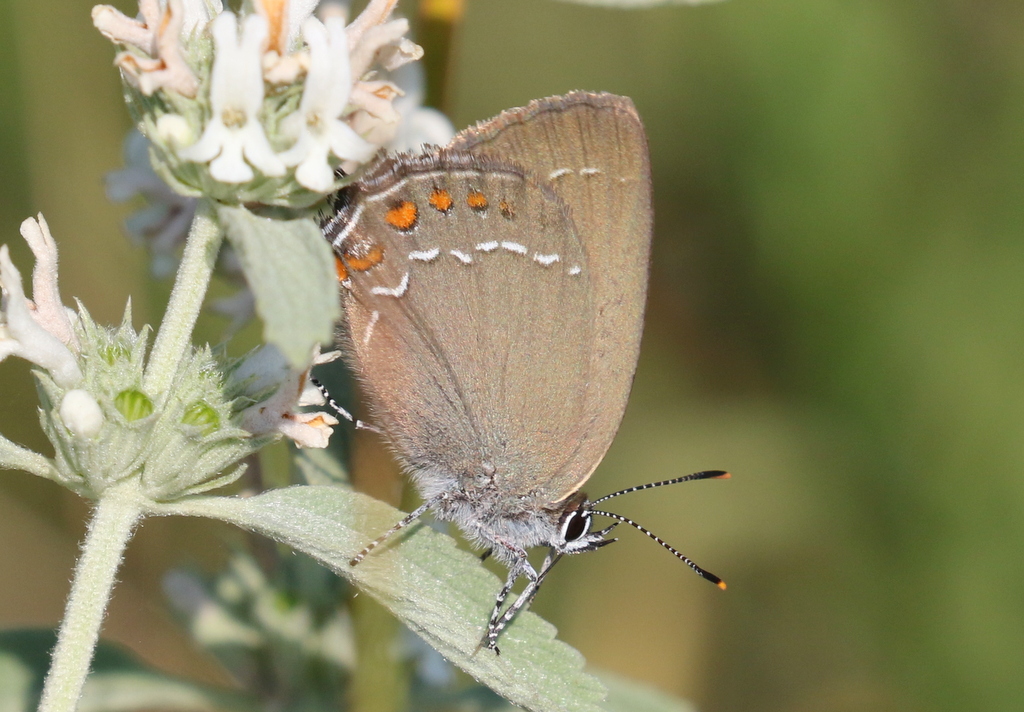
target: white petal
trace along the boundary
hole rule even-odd
[[[331,415],[324,412],[298,413],[282,420],[278,429],[282,434],[291,439],[300,447],[317,448],[325,448],[329,443],[329,439],[333,431],[332,426],[337,425],[338,421]]]
[[[321,406],[325,404],[326,400],[321,390],[311,383],[307,381],[297,404],[299,406]]]
[[[210,81],[210,98],[213,116],[211,122],[220,120],[220,116],[233,93],[233,88],[238,86],[240,79],[238,75],[244,72],[244,68],[238,66],[238,54],[237,19],[233,13],[225,12],[217,17],[212,25],[211,30],[215,45],[215,52]]]
[[[325,106],[325,114],[333,118],[340,117],[348,104],[354,82],[352,76],[350,60],[350,49],[343,19],[339,17],[331,17],[326,20],[325,29],[329,42],[330,81],[332,85]]]
[[[301,25],[302,35],[310,53],[309,68],[310,74],[324,76],[323,68],[328,58],[329,46],[327,29],[324,24],[315,17],[310,17]],[[307,87],[309,80],[307,76]]]
[[[290,371],[287,360],[283,354],[276,346],[265,344],[244,357],[229,377],[229,385],[233,387],[243,386],[246,394],[255,394],[281,384],[289,377]]]
[[[288,9],[288,19],[289,35],[288,40],[290,48],[297,38],[299,30],[312,15],[318,4],[319,0],[289,0]]]
[[[334,171],[327,162],[327,149],[321,144],[314,144],[315,150],[308,151],[306,156],[296,169],[295,176],[299,184],[313,191],[320,192],[327,192],[333,186]]]
[[[360,43],[365,32],[370,28],[385,22],[397,4],[397,0],[370,0],[366,7],[353,21],[347,28],[350,43],[353,47]]]
[[[252,119],[242,130],[244,143],[244,153],[249,162],[267,176],[283,176],[287,169],[274,152],[260,124]]]
[[[380,64],[389,72],[421,59],[424,54],[423,48],[407,38],[403,37],[394,44],[383,47],[378,56]]]
[[[91,17],[94,25],[106,38],[115,43],[135,46],[148,53],[152,54],[155,34],[153,30],[137,20],[127,17],[114,7],[107,5],[97,5],[92,8]]]
[[[339,350],[333,350],[315,355],[313,362],[314,365],[320,365],[333,362],[343,357],[343,352]],[[319,346],[317,346],[315,350],[319,350]]]
[[[209,122],[199,140],[194,144],[178,151],[180,157],[186,160],[201,163],[210,161],[220,153],[222,144],[225,140],[228,130],[218,118],[214,117]]]
[[[41,212],[35,220],[27,219],[21,225],[20,231],[32,251],[36,261],[33,271],[33,298],[35,305],[34,318],[44,329],[58,338],[66,345],[77,350],[78,344],[71,321],[60,297],[58,282],[58,256],[56,243]]]
[[[253,434],[280,433],[292,439],[301,447],[326,447],[333,428],[339,422],[328,413],[297,413],[293,412],[301,400],[309,397],[307,393],[308,371],[299,373],[290,369],[280,350],[272,346],[264,346],[246,358],[229,377],[230,384],[242,385],[247,393],[257,393],[276,383],[281,384],[271,397],[244,410],[241,415],[241,426]],[[311,355],[314,361],[321,356],[317,347]],[[328,354],[323,357],[329,359],[334,354]]]
[[[404,18],[368,28],[357,42],[354,42],[350,32],[349,39],[351,50],[351,68],[353,80],[358,80],[362,78],[384,48],[402,40],[404,35],[409,31],[409,23]],[[389,53],[385,53],[389,62],[395,62]],[[394,67],[402,66],[406,61],[399,61]],[[413,61],[419,57],[411,56],[407,61]],[[422,55],[422,49],[411,43],[415,47]]]
[[[285,137],[297,140],[304,132],[307,126],[306,116],[300,109],[288,115],[282,119],[279,128],[280,134]]]
[[[329,18],[326,26],[315,18],[310,18],[303,24],[303,35],[309,50],[309,67],[300,104],[299,111],[308,117],[312,112],[331,119],[339,117],[346,106],[352,85],[349,69],[347,37],[344,30],[343,21],[339,18]]]
[[[243,183],[252,180],[254,176],[253,171],[243,158],[244,145],[242,141],[243,137],[238,131],[225,130],[225,136],[221,144],[219,156],[210,162],[210,173],[213,178],[224,183]]]
[[[309,132],[303,132],[298,135],[296,142],[288,149],[282,153],[278,154],[278,158],[287,166],[296,166],[304,160],[314,142],[313,138]],[[301,119],[305,118],[296,112],[285,119],[287,120],[297,115]]]
[[[251,119],[255,116],[262,106],[264,91],[262,68],[263,47],[269,31],[265,18],[256,14],[245,17],[241,42],[237,50],[238,54],[238,60],[241,65],[237,85],[238,91],[243,94],[248,101],[247,109]]]
[[[3,318],[0,322],[0,343],[6,342],[2,355],[17,355],[47,370],[58,384],[64,387],[73,386],[81,380],[82,374],[72,353],[59,339],[39,325],[34,318],[24,292],[20,273],[10,260],[8,247],[3,244],[0,248],[0,285],[4,289]]]
[[[254,118],[262,105],[264,93],[262,74],[262,45],[268,33],[266,20],[258,15],[249,15],[244,21],[241,38],[239,38],[237,18],[231,12],[225,12],[217,17],[213,24],[212,31],[216,47],[210,86],[211,102],[215,120],[222,120],[225,110],[243,114],[250,120]]]
[[[331,124],[328,138],[331,152],[339,158],[361,161],[365,161],[372,157],[376,151],[378,147],[363,139],[348,125],[340,121],[336,121]]]
[[[231,13],[223,13],[214,20],[212,31],[217,46],[211,81],[211,101],[213,114],[199,141],[178,153],[185,159],[200,162],[211,161],[210,172],[215,179],[228,183],[242,183],[253,179],[254,175],[246,160],[268,176],[281,176],[287,170],[273,152],[258,118],[264,95],[261,58],[263,42],[267,34],[267,21],[260,15],[251,15],[245,18],[240,40],[238,36],[237,18]]]

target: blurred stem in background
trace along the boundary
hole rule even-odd
[[[424,56],[421,61],[425,71],[427,87],[425,105],[438,109],[448,114],[451,110],[450,88],[457,79],[457,70],[454,60],[454,52],[465,10],[465,0],[420,0],[418,8],[417,27],[417,41],[424,49]]]
[[[349,600],[354,623],[354,633],[357,650],[356,670],[352,682],[350,703],[352,712],[402,712],[409,709],[409,678],[407,666],[400,662],[399,647],[401,643],[402,626],[385,608],[368,596],[357,594]]]
[[[408,665],[400,654],[404,629],[393,616],[367,595],[355,595],[350,601],[357,652],[357,664],[352,682],[351,701],[353,712],[399,712],[409,708],[410,680]],[[446,112],[450,110],[448,91],[454,70],[453,51],[464,10],[464,0],[419,0],[417,11],[416,40],[425,50],[421,63],[427,80],[424,106],[436,108]],[[361,430],[353,437],[354,449],[350,458],[352,482],[356,489],[398,507],[403,506],[404,479],[381,444],[380,437]]]

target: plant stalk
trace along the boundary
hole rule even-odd
[[[143,381],[143,391],[159,403],[168,389],[182,359],[190,347],[193,330],[206,294],[223,237],[223,232],[215,216],[213,205],[208,201],[201,201],[196,211],[167,308],[152,350]]]
[[[41,697],[39,712],[74,712],[81,695],[98,639],[101,625],[125,547],[141,514],[142,498],[136,481],[130,480],[107,489],[96,504],[76,568],[71,590]]]

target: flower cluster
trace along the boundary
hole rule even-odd
[[[227,364],[208,348],[191,349],[178,366],[170,390],[153,394],[145,387],[148,327],[138,332],[132,328],[130,306],[119,329],[98,327],[81,306],[77,312],[63,307],[58,287],[57,246],[42,216],[24,221],[20,229],[37,260],[32,277],[33,300],[26,297],[22,276],[10,258],[7,245],[0,246],[0,360],[16,355],[34,364],[42,396],[40,414],[43,427],[57,454],[38,471],[86,497],[97,498],[108,488],[128,479],[136,479],[147,496],[157,501],[205,491],[235,481],[245,468],[237,464],[272,438],[283,435],[304,447],[325,447],[336,420],[326,412],[298,413],[296,407],[323,403],[318,391],[308,384],[308,371],[297,372],[271,347],[265,347],[242,359]],[[14,450],[9,442],[0,439],[0,462]],[[315,364],[330,360],[334,355],[316,356]]]
[[[214,197],[225,202],[258,202],[299,207],[313,202],[337,186],[336,169],[352,170],[397,135],[400,117],[393,101],[404,93],[385,74],[420,58],[423,50],[406,38],[408,20],[390,18],[397,0],[372,0],[363,12],[347,27],[341,14],[325,12],[322,20],[311,15],[311,4],[286,0],[254,0],[255,13],[239,16],[221,9],[220,3],[201,0],[140,0],[140,19],[129,18],[108,5],[93,9],[93,22],[104,35],[124,48],[114,59],[130,89],[130,98],[141,131],[151,141],[155,169],[181,195]]]
[[[452,131],[443,116],[420,108],[418,87],[406,97],[389,73],[409,74],[423,50],[406,38],[408,21],[390,17],[398,0],[372,0],[350,25],[338,10],[312,17],[313,0],[252,0],[250,13],[225,12],[220,0],[139,0],[139,18],[129,18],[108,5],[92,9],[95,27],[122,48],[116,58],[139,129],[126,140],[126,168],[108,178],[108,195],[118,201],[143,195],[152,204],[129,220],[130,232],[152,250],[156,274],[169,274],[175,267],[179,247],[191,225],[195,256],[188,279],[203,281],[205,249],[221,252],[225,205],[259,203],[302,211],[339,185],[339,170],[350,172],[390,141],[414,144],[419,129],[426,141],[446,142]],[[202,302],[188,298],[169,313],[168,337],[147,355],[149,328],[133,329],[129,309],[119,329],[96,326],[82,306],[76,312],[63,307],[57,288],[57,247],[42,216],[21,226],[36,259],[30,300],[5,246],[0,247],[0,360],[15,354],[35,364],[42,397],[41,419],[57,456],[36,468],[86,496],[98,497],[112,485],[134,478],[151,499],[173,498],[223,485],[242,473],[238,463],[269,439],[282,435],[305,447],[325,447],[336,419],[326,412],[299,413],[300,407],[323,404],[321,393],[309,385],[309,365],[268,345],[233,363],[204,348],[191,348],[186,339]],[[261,241],[258,230],[276,222],[244,211],[256,232],[235,235],[231,248],[258,251],[279,241]],[[253,312],[253,296],[244,290],[231,306],[239,323]],[[313,353],[314,365],[334,357]],[[21,452],[3,440],[0,451]],[[231,272],[249,277],[241,263]],[[330,299],[318,301],[326,315]],[[222,261],[230,265],[230,248]]]

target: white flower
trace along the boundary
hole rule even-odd
[[[325,448],[338,420],[326,412],[303,413],[294,411],[299,406],[322,403],[323,399],[309,381],[309,369],[300,373],[290,370],[282,353],[274,346],[263,346],[245,360],[231,376],[230,381],[245,385],[245,390],[253,394],[279,383],[273,395],[243,411],[241,415],[241,427],[257,436],[277,432],[291,439],[300,447]],[[313,360],[313,365],[332,361],[340,355],[337,351],[321,355],[317,347]]]
[[[393,151],[421,152],[425,146],[443,146],[448,144],[456,133],[449,119],[440,111],[422,106],[425,93],[423,71],[420,64],[408,64],[392,72],[393,86],[398,95],[389,106],[393,107],[394,119],[390,121],[380,119],[364,111],[356,112],[351,119],[353,128],[362,136],[372,143],[385,146]]]
[[[167,30],[162,20],[170,14],[178,16],[178,34],[182,39],[186,39],[222,11],[222,0],[172,0],[162,3],[157,0],[139,0],[139,10],[143,20],[131,19],[110,5],[96,5],[92,10],[93,23],[102,34],[114,43],[134,46],[156,58],[158,34]]]
[[[34,290],[40,300],[39,308],[26,298],[20,273],[10,259],[8,246],[0,246],[0,287],[2,294],[0,301],[0,362],[10,355],[20,356],[48,371],[58,385],[66,388],[77,384],[83,377],[73,352],[66,345],[72,343],[70,320],[59,300],[56,281],[56,248],[40,215],[39,224],[30,219],[22,223],[22,231],[37,257],[37,265],[33,275]]]
[[[423,49],[405,37],[409,30],[409,21],[403,18],[384,22],[388,14],[372,14],[375,5],[380,5],[385,3],[374,2],[347,28],[349,42],[352,49],[352,67],[354,79],[362,79],[375,62],[379,63],[384,69],[390,72],[406,64],[420,59],[423,55]],[[375,24],[369,24],[363,18],[369,14],[371,18],[378,20]]]
[[[364,80],[358,82],[353,89],[351,102],[359,108],[350,117],[351,124],[360,134],[379,144],[388,144],[397,133],[401,117],[392,102],[403,93],[392,81],[378,80]]]
[[[139,5],[141,20],[129,18],[111,5],[97,5],[92,8],[91,15],[94,26],[108,39],[117,44],[131,45],[143,51],[152,57],[156,55],[156,28],[162,13],[157,0],[140,0]]]
[[[267,176],[283,176],[287,169],[273,151],[258,117],[264,99],[264,86],[262,72],[262,47],[268,32],[266,20],[258,14],[245,17],[242,36],[239,40],[237,20],[234,14],[226,12],[216,17],[212,29],[216,50],[210,85],[212,116],[198,142],[178,153],[183,159],[201,163],[210,162],[210,175],[223,183],[246,183],[255,177],[246,160]]]
[[[364,42],[364,37],[370,30],[384,25],[397,5],[397,0],[371,0],[366,7],[347,28],[349,43],[353,49],[365,53],[359,57],[353,56],[353,69],[355,73],[355,78],[360,78],[372,62],[374,56],[379,48],[379,45],[371,47],[372,43]]]
[[[400,88],[390,81],[379,79],[372,70],[375,64],[380,65],[387,73],[422,58],[423,49],[403,36],[409,31],[409,22],[404,19],[388,20],[396,0],[371,0],[370,4],[347,28],[351,57],[352,78],[355,82],[349,102],[356,108],[349,121],[361,136],[378,145],[390,143],[399,129],[400,116],[392,102],[403,94]],[[351,167],[343,165],[346,170]]]
[[[96,5],[92,11],[93,23],[101,33],[113,42],[138,48],[143,54],[132,51],[121,52],[115,59],[115,65],[121,68],[127,80],[147,96],[162,88],[169,89],[188,97],[195,97],[198,87],[198,80],[184,59],[180,43],[183,34],[190,34],[197,24],[206,20],[196,17],[194,3],[184,8],[181,0],[168,0],[162,8],[156,0],[139,0],[141,21],[129,18],[109,5]]]
[[[392,78],[404,94],[394,100],[393,105],[401,118],[396,133],[387,145],[391,151],[420,152],[426,146],[446,146],[455,135],[455,130],[450,120],[441,112],[436,109],[422,106],[425,94],[423,67],[419,64],[408,64],[392,73]]]
[[[27,219],[20,225],[20,233],[28,244],[36,260],[36,264],[33,273],[33,316],[37,323],[71,349],[77,352],[79,345],[73,326],[74,313],[63,306],[60,296],[58,282],[58,256],[56,243],[43,216],[39,214],[37,219]]]
[[[286,165],[298,166],[295,173],[297,182],[310,190],[325,192],[331,188],[334,178],[334,169],[327,160],[330,153],[338,158],[364,162],[372,156],[377,147],[362,139],[341,117],[348,103],[352,88],[348,42],[343,20],[333,17],[327,19],[326,25],[314,18],[307,19],[302,28],[303,36],[309,48],[310,64],[299,109],[282,121],[282,133],[297,140],[291,148],[279,156]]]
[[[317,448],[326,448],[333,433],[333,426],[337,425],[339,421],[331,415],[325,412],[314,412],[312,413],[289,413],[283,414],[277,428],[279,432],[293,441],[298,447]]]

